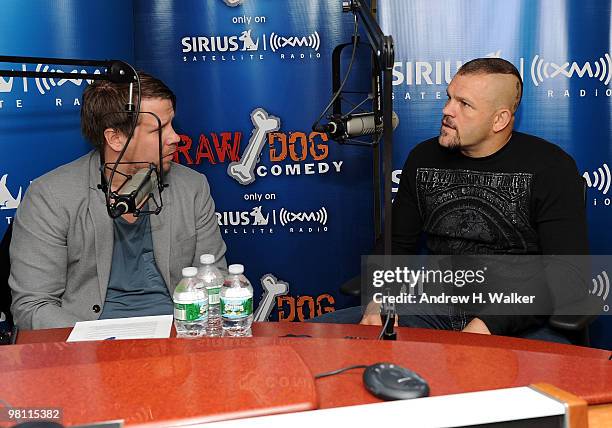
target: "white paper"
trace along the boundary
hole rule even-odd
[[[66,342],[106,340],[135,339],[168,338],[170,335],[173,318],[172,314],[157,316],[135,317],[77,322],[70,335]]]

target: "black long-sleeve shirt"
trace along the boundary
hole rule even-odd
[[[542,139],[515,131],[509,142],[494,154],[481,158],[472,158],[439,146],[437,137],[420,143],[410,153],[403,169],[400,183],[393,207],[393,254],[416,254],[420,233],[425,232],[428,253],[436,254],[588,254],[587,228],[584,201],[584,184],[573,159],[560,148]],[[481,316],[493,334],[514,334],[543,322],[542,317]]]

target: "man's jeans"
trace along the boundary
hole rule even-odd
[[[410,315],[401,315],[399,318],[399,326],[404,327],[426,328],[433,329],[461,331],[474,317],[466,313],[456,306],[450,305],[446,307],[437,306],[433,308],[429,307],[415,306],[412,307],[413,311]],[[349,324],[358,324],[362,318],[364,309],[360,306],[356,306],[331,312],[309,320],[309,322]],[[522,333],[519,337],[529,339],[541,340],[565,344],[570,344],[570,341],[562,334],[546,326],[542,326]]]

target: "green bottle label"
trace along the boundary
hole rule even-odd
[[[209,305],[218,305],[220,302],[220,293],[221,287],[219,286],[217,287],[207,287],[208,294],[209,300]]]
[[[229,298],[225,297],[227,298],[221,299],[221,311],[222,317],[227,319],[234,320],[245,318],[249,316],[253,313],[253,297],[245,298]]]
[[[208,319],[208,306],[205,301],[197,301],[190,303],[174,303],[174,318],[180,321],[191,322],[195,322],[199,321],[206,322]]]

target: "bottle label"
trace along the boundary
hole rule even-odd
[[[221,299],[221,311],[222,317],[228,319],[233,320],[245,318],[249,316],[253,313],[253,297],[243,298],[229,298],[225,297],[227,298]]]
[[[209,300],[209,305],[218,305],[220,302],[220,294],[221,286],[216,286],[218,287],[207,287],[208,294]]]
[[[174,318],[177,320],[187,322],[206,322],[208,319],[208,306],[206,300],[200,300],[195,302],[187,303],[180,303],[174,302]]]

